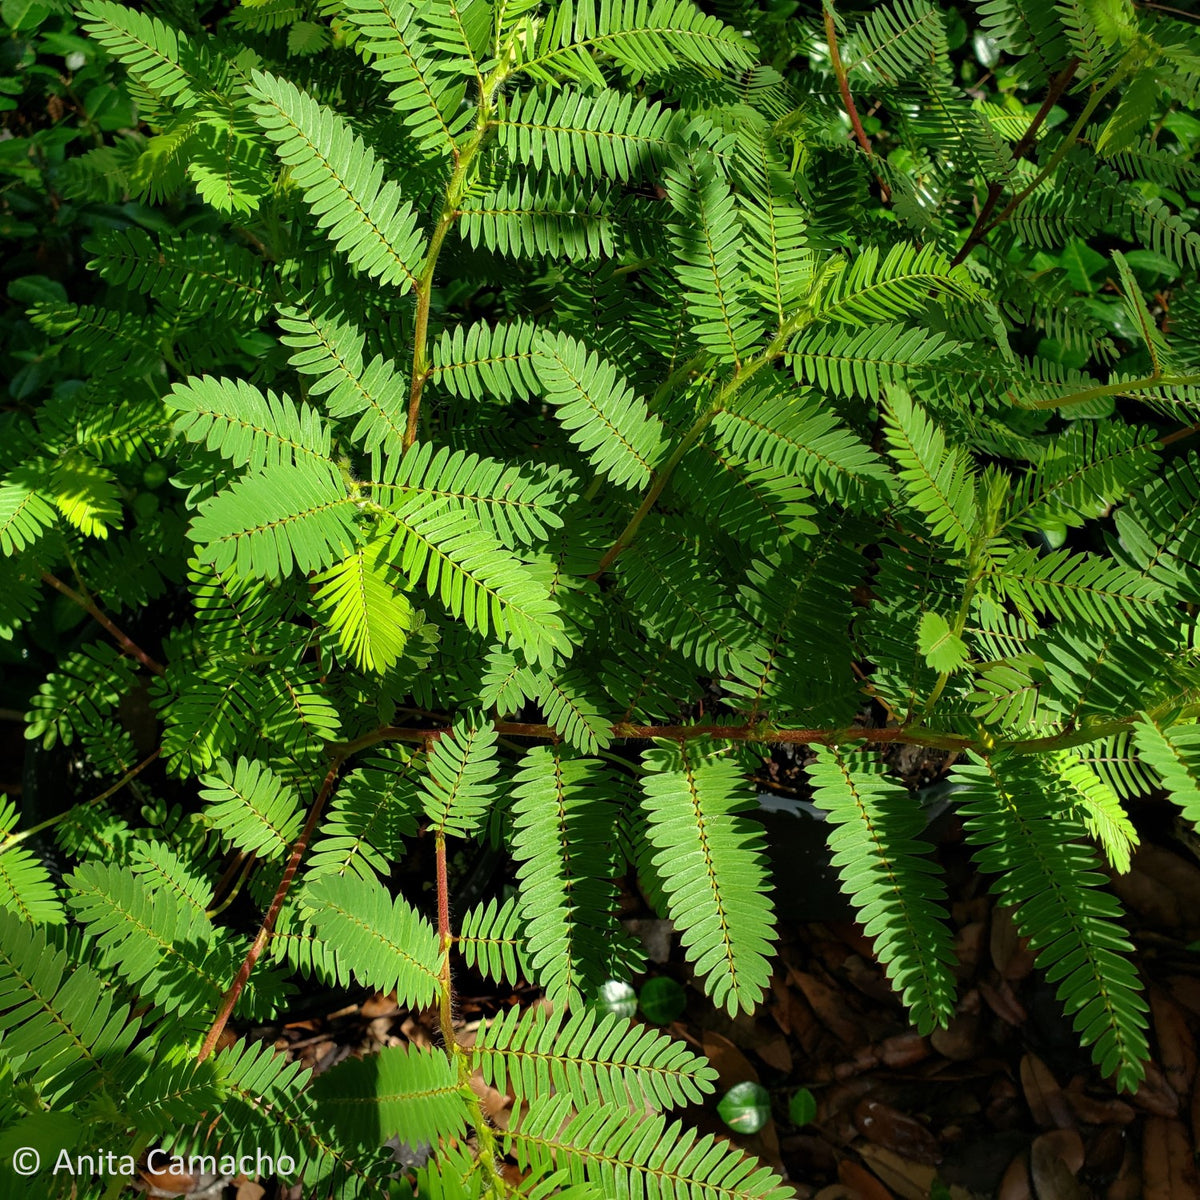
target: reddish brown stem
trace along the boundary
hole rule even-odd
[[[951,749],[971,747],[975,740],[963,735],[939,733],[920,729],[852,727],[838,730],[776,730],[764,725],[640,725],[621,722],[610,726],[611,734],[618,739],[635,740],[661,739],[679,741],[708,737],[726,740],[756,742],[764,744],[832,744],[861,740],[882,743],[901,742]],[[425,729],[385,726],[369,732],[350,742],[333,744],[330,749],[346,757],[384,741],[411,741],[427,743],[449,733],[451,729]],[[493,728],[499,735],[551,741],[559,739],[558,732],[549,724],[492,721]]]
[[[450,925],[448,884],[445,837],[440,831],[436,836],[435,848],[438,915],[438,928],[442,957],[440,971],[439,1021],[447,1053],[452,1054],[456,1040],[452,1021],[453,1002],[452,983],[450,971],[450,949],[453,942]]]
[[[982,754],[1004,751],[1019,753],[1041,753],[1089,743],[1130,728],[1140,714],[1134,713],[1082,729],[1066,729],[1060,733],[1033,738],[999,742],[985,736],[977,738],[961,734],[933,731],[918,725],[884,728],[853,726],[839,729],[775,729],[765,722],[755,725],[638,725],[621,722],[609,726],[612,736],[619,739],[688,741],[708,737],[718,740],[750,742],[765,745],[836,745],[860,741],[876,744],[905,744],[952,751],[972,750]],[[330,751],[344,758],[382,742],[396,740],[428,743],[450,732],[450,728],[426,729],[384,726],[371,731],[350,742],[329,744]],[[548,724],[493,721],[493,728],[502,736],[558,741],[560,735]]]
[[[42,579],[87,612],[110,634],[125,653],[136,659],[154,674],[161,675],[165,674],[165,668],[155,660],[114,624],[108,616],[89,598],[71,588],[49,572],[43,572]]]
[[[873,160],[875,156],[870,140],[861,121],[849,87],[848,76],[840,55],[832,7],[832,0],[826,0],[823,10],[826,39],[829,49],[831,63],[839,88],[843,103],[849,117],[855,137],[869,159]],[[891,196],[890,190],[884,179],[876,175],[882,199],[885,203],[890,202]]]
[[[1200,424],[1193,424],[1181,428],[1159,439],[1157,443],[1159,447],[1165,447],[1200,432]]]
[[[293,846],[281,879],[266,915],[236,977],[224,995],[221,1006],[200,1050],[197,1061],[202,1062],[212,1053],[254,968],[270,937],[295,875],[335,782],[344,757],[339,755],[333,762],[311,807],[305,825]]]
[[[1035,144],[1038,132],[1074,76],[1079,64],[1078,59],[1071,59],[1063,69],[1050,83],[1046,97],[1021,139],[1015,145],[1012,152],[1014,161],[1018,161],[1026,155]],[[1003,195],[1003,183],[994,182],[989,185],[986,197],[968,237],[952,260],[952,265],[959,265],[999,222],[990,223],[992,216]]]

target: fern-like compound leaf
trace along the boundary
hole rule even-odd
[[[524,924],[525,954],[531,969],[553,1003],[574,1004],[613,974],[616,894],[613,882],[618,792],[602,761],[570,755],[560,747],[540,746],[528,751],[516,776],[513,809],[513,853],[518,862],[521,918]]]
[[[1083,825],[1062,813],[1063,802],[1053,777],[1037,761],[1001,760],[956,767],[954,778],[964,786],[956,798],[964,802],[968,839],[979,847],[976,858],[981,869],[997,875],[996,890],[1014,907],[1018,932],[1029,937],[1037,965],[1045,971],[1084,1045],[1092,1045],[1094,1058],[1104,1075],[1114,1074],[1121,1089],[1134,1089],[1143,1075],[1147,1053],[1145,1004],[1135,970],[1127,956],[1133,947],[1117,921],[1121,911],[1116,899],[1101,889],[1106,879],[1096,869],[1095,855],[1082,844]]]
[[[0,1013],[3,1017],[0,1053],[16,1079],[36,1080],[44,1100],[51,1097],[64,1104],[87,1095],[104,1078],[106,1060],[118,1061],[138,1035],[140,1023],[88,965],[68,962],[67,952],[47,940],[46,929],[26,924],[14,913],[0,909]]]
[[[375,878],[325,875],[306,885],[302,895],[304,907],[323,941],[337,946],[338,954],[358,981],[385,993],[396,990],[399,1004],[421,1007],[430,1003],[437,991],[442,953],[437,932],[401,898],[393,898]]]
[[[424,760],[418,755],[391,749],[374,757],[343,779],[325,817],[317,829],[306,863],[305,879],[309,882],[325,874],[343,875],[349,872],[364,876],[389,877],[393,864],[403,857],[405,840],[417,831],[416,815],[421,807],[416,780]]]
[[[950,1020],[955,1005],[954,950],[944,910],[945,889],[919,835],[925,824],[921,810],[906,789],[883,776],[882,765],[865,754],[820,747],[817,761],[808,768],[816,805],[826,811],[831,827],[828,842],[845,891],[855,906],[867,937],[874,937],[875,953],[903,998],[919,1031],[925,1034]]]
[[[358,46],[382,78],[393,87],[388,99],[405,118],[407,132],[423,151],[453,154],[457,138],[471,125],[472,109],[461,103],[465,89],[461,75],[447,69],[432,50],[417,18],[417,8],[400,0],[350,0],[345,6],[345,20],[361,34]]]
[[[579,1111],[596,1102],[641,1111],[646,1106],[657,1110],[700,1101],[712,1091],[717,1072],[685,1045],[649,1027],[612,1013],[600,1015],[588,1008],[569,1017],[559,1013],[548,1017],[544,1009],[512,1009],[481,1029],[471,1053],[486,1082],[503,1092],[510,1088],[516,1099],[532,1101],[550,1094],[569,1095]]]
[[[857,325],[903,319],[927,307],[931,291],[962,300],[981,300],[984,295],[962,266],[954,266],[932,246],[916,248],[898,242],[881,260],[877,248],[868,247],[844,269],[828,272],[821,277],[813,312],[822,319]]]
[[[383,514],[393,529],[392,555],[401,569],[442,603],[450,613],[484,636],[493,630],[506,641],[524,651],[529,659],[549,664],[568,644],[558,607],[532,573],[514,559],[490,533],[465,520],[460,509],[447,502],[430,502],[418,495]]]
[[[307,405],[298,405],[269,391],[264,394],[244,380],[220,379],[206,376],[175,385],[165,398],[168,406],[180,414],[174,428],[189,441],[201,443],[239,467],[247,467],[252,471],[291,465],[297,461],[330,463],[330,432],[317,413]]]
[[[667,139],[673,120],[672,114],[660,106],[608,88],[597,96],[567,88],[554,93],[527,92],[502,102],[496,120],[498,144],[517,160],[536,170],[544,164],[555,174],[571,173],[625,181],[647,174],[665,161],[668,152]]]
[[[524,923],[517,898],[511,897],[502,902],[492,899],[473,908],[464,915],[455,942],[467,965],[495,982],[514,984],[525,975]]]
[[[958,549],[966,551],[972,543],[978,519],[973,470],[967,455],[960,449],[947,446],[943,433],[903,389],[889,388],[888,437],[908,499],[928,520],[934,535]]]
[[[1065,794],[1072,798],[1074,812],[1090,834],[1100,845],[1109,863],[1115,871],[1122,874],[1129,871],[1132,855],[1140,840],[1138,833],[1115,792],[1087,761],[1067,752],[1060,752],[1047,760],[1060,779]]]
[[[694,155],[665,174],[666,192],[681,220],[671,226],[672,244],[677,260],[676,270],[692,317],[694,334],[702,345],[723,361],[739,364],[759,340],[763,330],[745,300],[742,239],[731,188],[707,158]]]
[[[317,1119],[334,1130],[343,1144],[375,1148],[399,1133],[410,1146],[436,1142],[442,1137],[462,1136],[469,1112],[455,1061],[439,1048],[396,1044],[362,1058],[350,1058],[318,1076],[312,1090]]]
[[[262,72],[255,72],[253,95],[260,102],[253,107],[257,119],[291,173],[322,228],[351,263],[382,284],[406,290],[416,284],[415,266],[420,256],[423,238],[411,206],[402,200],[397,184],[384,180],[382,163],[341,117],[290,82]]]
[[[726,749],[693,742],[678,746],[661,744],[643,754],[643,762],[649,773],[642,778],[643,810],[649,823],[646,836],[655,851],[652,862],[668,902],[669,914],[681,934],[685,955],[704,979],[705,992],[730,1013],[752,1011],[768,984],[774,922],[767,891],[761,829],[741,815],[754,806],[742,770]]]
[[[1141,761],[1155,772],[1173,801],[1180,809],[1186,819],[1193,823],[1200,822],[1200,726],[1190,725],[1167,727],[1144,714],[1134,727],[1133,740]]]
[[[402,656],[408,637],[415,624],[415,610],[399,586],[398,572],[390,567],[387,555],[388,542],[380,538],[363,547],[313,580],[318,587],[315,600],[337,637],[342,650],[363,670],[386,673]]]
[[[506,1134],[504,1141],[522,1166],[533,1166],[543,1172],[553,1161],[567,1165],[572,1179],[585,1180],[604,1195],[652,1197],[663,1200],[784,1200],[789,1191],[770,1169],[712,1134],[702,1135],[658,1114],[631,1122],[628,1109],[594,1105],[585,1112],[572,1117],[570,1096],[538,1097],[517,1126]]]
[[[323,569],[349,554],[354,542],[353,521],[355,507],[334,467],[318,461],[304,460],[289,467],[249,474],[204,504],[188,532],[201,547],[200,557],[221,572],[232,566],[244,578],[277,579],[291,574],[293,564],[303,572]]]
[[[595,468],[616,484],[639,489],[647,485],[652,470],[665,450],[666,436],[661,422],[649,413],[645,401],[635,396],[629,385],[620,379],[614,367],[571,337],[561,334],[543,337],[537,347],[534,364],[548,399],[572,441],[588,456]]]
[[[491,723],[479,715],[456,721],[450,732],[437,739],[427,752],[427,774],[422,780],[421,787],[423,807],[432,829],[437,835],[469,836],[476,831],[495,799],[494,779],[498,768],[496,753],[497,735]]]
[[[19,844],[6,844],[15,832],[17,813],[16,804],[4,796],[0,796],[0,907],[10,910],[30,924],[47,925],[62,925],[66,920],[57,887],[39,856]]]
[[[204,814],[205,819],[239,849],[269,859],[282,858],[299,831],[301,820],[300,800],[269,768],[258,762],[240,756],[234,766],[223,760],[216,764],[216,774],[202,777],[201,797],[209,802]]]

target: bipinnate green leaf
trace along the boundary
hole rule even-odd
[[[313,580],[318,587],[315,599],[343,649],[361,670],[385,673],[400,660],[415,619],[414,609],[399,585],[401,577],[388,561],[388,542],[376,539]]]
[[[669,916],[680,932],[685,954],[703,980],[707,995],[731,1014],[752,1010],[768,984],[774,927],[762,850],[762,831],[743,815],[754,805],[743,771],[728,749],[696,740],[678,745],[659,743],[643,755],[642,810],[648,822],[647,839],[655,849],[652,862],[668,902]]]
[[[470,1113],[455,1061],[438,1047],[400,1044],[389,1046],[360,1058],[350,1058],[318,1076],[312,1088],[318,1120],[329,1125],[346,1144],[374,1147],[399,1134],[412,1147],[463,1134]]]
[[[411,205],[403,201],[397,184],[384,178],[383,168],[372,149],[357,136],[343,118],[286,79],[255,70],[253,77],[254,114],[265,134],[276,143],[276,153],[291,170],[291,178],[302,191],[318,223],[354,265],[379,282],[406,290],[416,284],[416,268],[425,242]]]
[[[884,776],[882,765],[865,753],[818,746],[818,757],[808,770],[814,789],[814,803],[825,811],[830,825],[829,843],[844,891],[859,912],[866,936],[874,938],[875,953],[908,1008],[918,1030],[924,1034],[948,1022],[954,1011],[955,984],[951,969],[955,956],[943,904],[945,889],[929,856],[930,847],[919,839],[925,823],[920,808],[905,788]]]
[[[385,993],[396,991],[400,1005],[422,1007],[430,1003],[438,990],[442,954],[437,932],[400,897],[393,898],[375,877],[325,875],[305,886],[301,903],[323,941],[337,946],[339,956],[360,983]]]
[[[272,770],[260,762],[240,757],[233,766],[223,759],[217,762],[214,774],[201,777],[201,797],[209,803],[204,813],[205,820],[242,851],[255,854],[267,860],[282,858],[300,830],[301,812],[299,798]]]
[[[969,660],[969,650],[962,638],[952,630],[945,617],[930,610],[922,616],[918,631],[918,648],[930,667],[940,673],[950,674],[962,667]]]
[[[614,367],[575,339],[562,334],[554,336],[544,335],[535,347],[534,365],[546,393],[569,437],[614,484],[637,488],[645,487],[665,448],[666,435],[661,422],[650,414],[645,401],[635,395],[629,385],[619,378]]]
[[[967,455],[958,447],[948,447],[940,429],[902,388],[890,387],[888,391],[887,436],[907,499],[927,520],[934,535],[956,549],[966,550],[971,544],[978,522],[973,470]]]
[[[1083,843],[1084,827],[1062,812],[1067,802],[1054,775],[1034,757],[1011,757],[956,766],[953,779],[963,786],[955,798],[963,804],[968,840],[979,847],[976,857],[979,868],[996,876],[995,891],[1014,908],[1018,933],[1030,937],[1036,965],[1045,972],[1083,1044],[1092,1046],[1095,1064],[1123,1090],[1135,1090],[1143,1075],[1148,1049],[1146,1034],[1148,1009],[1135,969],[1128,956],[1133,947],[1118,922],[1121,906],[1105,888],[1106,877],[1096,870],[1095,854]]]
[[[485,1081],[503,1091],[510,1088],[518,1101],[535,1099],[553,1093],[570,1095],[580,1111],[596,1101],[641,1112],[699,1102],[712,1091],[717,1072],[683,1043],[613,1012],[601,1015],[588,1008],[568,1017],[560,1013],[548,1016],[543,1009],[511,1009],[480,1030],[472,1053]]]
[[[496,752],[497,735],[490,721],[478,713],[456,721],[450,731],[437,739],[429,748],[426,755],[427,773],[421,781],[421,800],[432,831],[439,835],[448,833],[458,837],[467,837],[476,832],[495,799],[494,781],[498,768]]]

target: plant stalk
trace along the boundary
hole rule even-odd
[[[80,804],[73,805],[64,811],[20,832],[11,833],[0,842],[0,855],[14,846],[63,821],[82,808],[89,808],[103,802],[122,789],[159,757],[160,749],[155,749],[150,755],[128,771],[116,782],[96,796]]]
[[[47,571],[42,573],[42,579],[87,612],[113,637],[124,653],[136,659],[153,673],[160,676],[165,674],[165,667],[154,659],[113,623],[109,617],[98,607],[94,601],[71,588],[51,573]]]
[[[279,884],[265,917],[236,977],[226,992],[217,1015],[205,1038],[197,1058],[202,1063],[213,1051],[231,1015],[239,997],[270,937],[303,856],[337,778],[344,756],[336,755],[311,806],[305,825],[293,846]]]
[[[1014,147],[1012,153],[1013,160],[1018,161],[1026,155],[1035,143],[1038,132],[1074,76],[1080,61],[1073,58],[1051,82],[1046,97],[1025,133]],[[999,222],[988,223],[1003,194],[1003,183],[993,182],[989,186],[987,195],[968,237],[950,262],[952,266],[961,264],[971,252]]]
[[[839,88],[843,103],[849,117],[855,137],[870,161],[875,159],[874,150],[863,126],[850,90],[847,71],[841,59],[833,13],[833,0],[825,0],[823,6],[824,28],[832,66]],[[876,177],[883,203],[889,203],[891,199],[890,187],[878,173]]]
[[[453,1028],[453,997],[450,967],[450,953],[453,942],[450,925],[448,883],[445,835],[440,831],[436,834],[435,845],[437,901],[438,905],[438,928],[442,957],[439,980],[439,1022],[447,1054],[453,1058],[458,1045]]]

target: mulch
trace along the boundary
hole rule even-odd
[[[940,823],[937,851],[945,871],[958,959],[959,1005],[950,1028],[918,1037],[854,921],[781,918],[778,966],[766,1001],[756,1014],[731,1019],[704,1000],[666,927],[633,895],[625,896],[632,926],[644,936],[651,954],[650,974],[667,974],[687,987],[688,1010],[666,1030],[708,1057],[720,1077],[716,1096],[679,1114],[686,1123],[728,1139],[774,1166],[802,1200],[1136,1200],[1200,1200],[1200,1183],[1194,1159],[1200,1126],[1196,1040],[1200,1022],[1200,955],[1188,946],[1200,937],[1200,864],[1165,812],[1151,804],[1132,870],[1112,882],[1124,905],[1152,1012],[1152,1061],[1137,1095],[1122,1094],[1092,1066],[1006,909],[994,903],[953,818]],[[399,1042],[438,1045],[434,1014],[403,1011],[391,997],[373,996],[338,1009],[249,1033],[274,1037],[278,1046],[318,1072],[351,1055]],[[500,989],[465,971],[458,979],[462,1038],[468,1042],[480,1023],[504,1008],[540,1002],[536,989]],[[732,1135],[715,1110],[723,1091],[748,1079],[762,1084],[772,1096],[773,1119],[752,1138]],[[515,1118],[512,1099],[477,1082],[484,1109],[500,1129]],[[817,1099],[816,1119],[801,1129],[789,1122],[788,1099],[802,1086]],[[299,1194],[243,1183],[236,1200],[300,1200]]]

